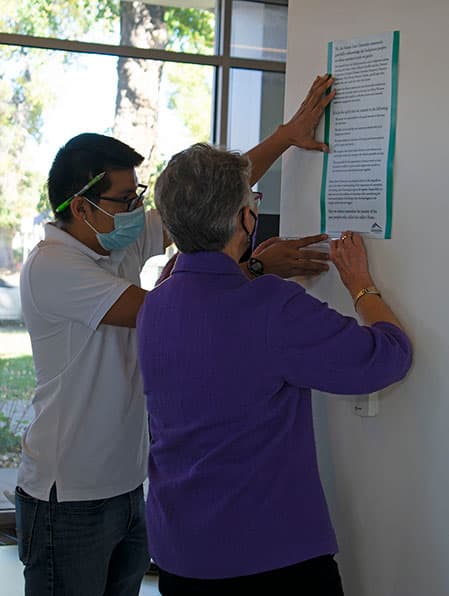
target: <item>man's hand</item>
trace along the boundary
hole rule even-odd
[[[286,137],[288,145],[310,150],[316,150],[328,153],[329,149],[326,144],[315,139],[316,130],[325,109],[335,96],[335,89],[326,94],[333,84],[334,80],[330,75],[326,74],[316,78],[304,100],[298,110],[290,120],[285,124],[281,126],[281,131]]]
[[[276,131],[248,152],[248,156],[252,165],[250,181],[251,185],[255,184],[265,173],[278,157],[292,145],[303,149],[326,152],[330,151],[326,144],[315,139],[316,130],[325,109],[335,96],[335,91],[328,92],[335,80],[328,74],[316,78],[303,102],[298,110],[288,122],[278,127]]]
[[[261,243],[251,255],[262,261],[264,266],[264,273],[272,273],[284,278],[299,276],[313,277],[329,270],[329,265],[325,262],[329,260],[329,253],[313,249],[313,245],[309,250],[304,248],[315,243],[324,241],[329,237],[325,234],[319,234],[298,239],[284,240],[278,237],[271,238]]]

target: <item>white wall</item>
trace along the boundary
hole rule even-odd
[[[347,596],[448,596],[449,590],[449,293],[448,239],[449,213],[449,121],[448,110],[449,88],[449,0],[376,0],[291,0],[289,7],[289,36],[287,74],[286,117],[290,116],[316,74],[326,72],[327,42],[400,29],[398,116],[394,183],[392,240],[367,242],[373,277],[411,335],[415,346],[415,364],[406,381],[382,393],[378,417],[370,419],[359,418],[352,413],[353,398],[316,395],[314,404],[321,471],[340,545],[339,559]],[[290,149],[284,157],[281,211],[281,233],[304,235],[319,232],[319,204],[322,156]],[[353,313],[352,306],[334,270],[324,278],[309,284],[310,291],[344,312]]]

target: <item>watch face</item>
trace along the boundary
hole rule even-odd
[[[259,275],[263,274],[264,266],[263,268],[263,263],[259,260],[255,258],[250,258],[248,265],[249,270],[255,275]]]

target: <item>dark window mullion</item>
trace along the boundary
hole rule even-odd
[[[217,123],[216,128],[217,134],[215,140],[216,143],[223,146],[227,145],[228,116],[229,106],[229,90],[230,68],[229,61],[230,57],[231,37],[232,7],[232,0],[221,0],[219,7],[220,29],[219,48],[219,52],[221,56],[221,63],[218,68],[217,85],[216,119]]]

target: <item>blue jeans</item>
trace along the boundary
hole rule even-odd
[[[138,596],[142,579],[149,565],[150,559],[148,552],[145,519],[145,510],[142,486],[128,493],[107,499],[84,501],[57,502],[56,489],[53,485],[49,502],[38,500],[30,496],[18,487],[16,491],[16,518],[19,556],[25,567],[25,596]]]

